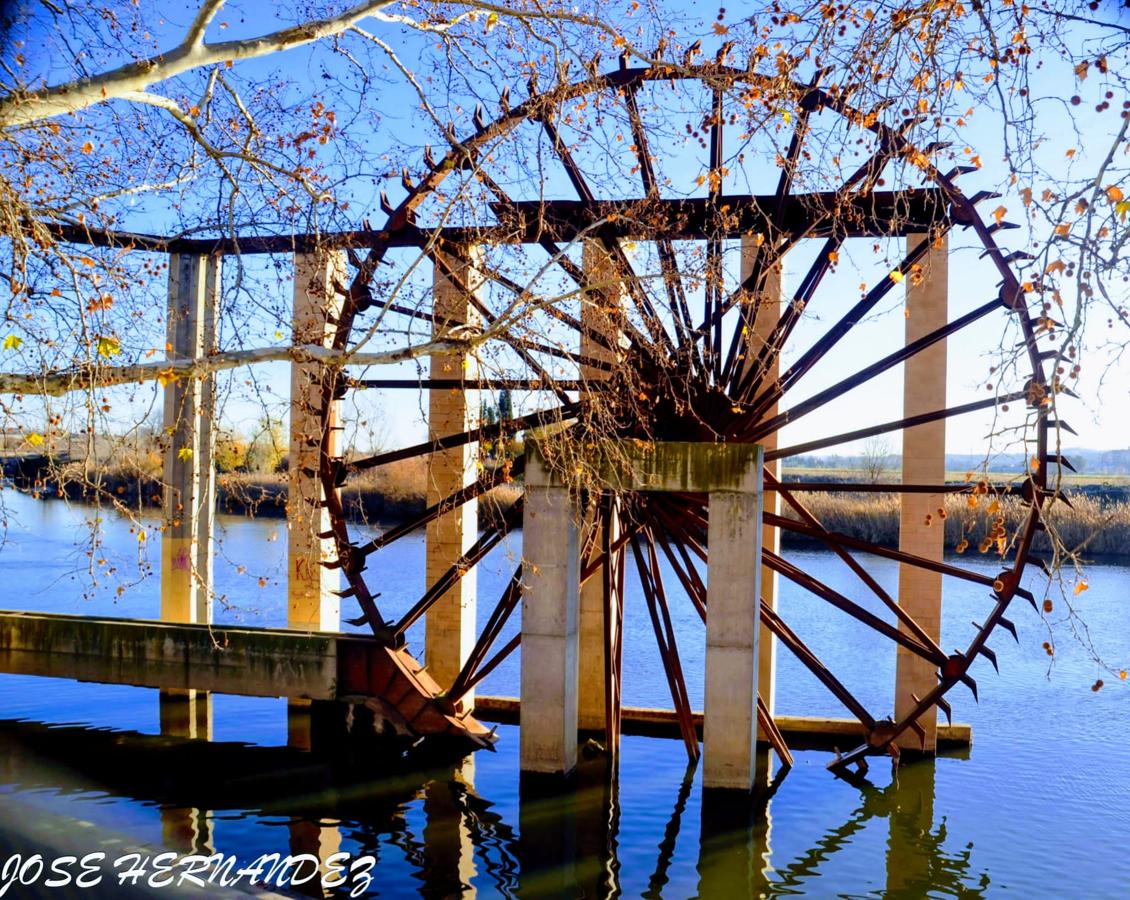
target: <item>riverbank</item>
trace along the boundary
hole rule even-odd
[[[1058,537],[1062,546],[1088,557],[1130,557],[1130,486],[1097,482],[1072,484],[1066,489],[1069,503],[1055,502],[1046,511],[1046,524]],[[349,518],[358,522],[401,523],[419,516],[426,507],[426,461],[416,458],[392,463],[352,478],[342,493]],[[800,492],[794,496],[829,530],[888,547],[898,546],[899,496],[893,492]],[[968,493],[949,495],[931,517],[931,526],[944,528],[947,552],[991,553],[994,548],[984,546],[989,534],[999,525],[1010,536],[1021,526],[1026,509],[1018,499],[979,495],[974,506]],[[40,497],[63,497],[76,502],[113,502],[131,509],[160,507],[161,487],[158,479],[137,470],[119,469],[99,471],[93,482],[65,477],[57,487],[49,482],[25,483],[22,488]],[[286,515],[288,489],[287,474],[224,473],[217,475],[217,508],[221,513],[281,519]],[[497,487],[480,502],[480,522],[485,525],[510,508],[521,495],[521,486],[516,483]],[[782,536],[785,546],[814,545],[818,541],[786,531]],[[1036,550],[1051,550],[1047,534],[1036,535]],[[797,517],[785,503],[782,514]],[[851,480],[842,473],[836,480]]]
[[[360,522],[399,523],[419,516],[426,508],[426,462],[422,459],[407,459],[353,477],[342,492],[346,511],[351,520]],[[54,482],[48,476],[38,480],[13,478],[17,488],[40,499],[64,498],[72,502],[115,504],[132,510],[161,507],[162,489],[159,479],[135,468],[102,469],[84,478],[63,469],[63,477]],[[285,518],[287,513],[288,473],[261,474],[236,472],[216,474],[217,512],[259,518]],[[480,522],[485,525],[509,509],[522,494],[519,485],[501,485],[483,497],[480,503]]]

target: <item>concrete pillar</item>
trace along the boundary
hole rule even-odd
[[[603,731],[606,724],[605,608],[602,573],[598,572],[580,588],[580,645],[579,728],[588,731]],[[613,346],[617,346],[620,334],[619,319],[626,293],[622,285],[618,287],[619,274],[611,255],[600,241],[586,241],[583,246],[583,267],[590,284],[603,288],[605,293],[586,295],[581,312],[582,324],[609,339]],[[581,332],[580,351],[582,356],[613,364],[617,362],[617,354],[588,334]],[[580,376],[585,382],[606,380],[611,373],[591,365],[581,365]],[[603,540],[603,528],[596,526],[595,547],[601,548]],[[610,624],[614,641],[619,623],[613,618]],[[592,402],[601,402],[598,393]],[[607,735],[611,745],[615,736]],[[615,540],[619,535],[613,534],[610,539]]]
[[[288,547],[288,627],[301,630],[340,631],[340,598],[333,592],[340,588],[340,571],[327,569],[320,563],[337,556],[333,539],[317,536],[330,530],[328,511],[317,504],[324,496],[318,472],[323,429],[330,428],[331,452],[338,453],[340,402],[333,402],[327,422],[321,419],[323,366],[317,363],[296,363],[291,365],[291,398],[289,452]],[[293,343],[330,346],[342,305],[342,298],[333,285],[345,281],[346,261],[344,253],[324,251],[294,256]]]
[[[161,545],[161,616],[164,621],[183,623],[210,623],[212,615],[212,541],[214,521],[214,483],[212,414],[214,406],[215,378],[210,376],[180,378],[165,385],[163,422],[166,438],[163,472],[163,529]],[[167,317],[167,343],[170,362],[206,357],[215,347],[215,322],[219,296],[221,257],[171,253],[169,257],[169,283]]]
[[[425,663],[429,673],[443,688],[451,685],[469,655],[476,638],[476,579],[473,571],[455,583],[426,614],[425,639]],[[437,265],[434,276],[433,334],[438,336],[453,325],[479,323],[480,317],[468,293],[480,290],[482,281],[474,266],[481,258],[481,247],[466,247],[461,257],[443,257],[455,278],[449,278]],[[476,542],[478,534],[478,502],[473,500],[431,521],[426,528],[426,584],[433,585]],[[426,501],[429,506],[477,480],[478,442],[436,453],[429,456]],[[435,388],[429,391],[429,437],[436,438],[476,428],[479,417],[479,392]],[[477,361],[472,354],[433,356],[430,361],[430,375],[434,378],[477,378]],[[464,709],[474,709],[474,692],[464,695]]]
[[[524,570],[522,612],[520,766],[523,773],[566,774],[573,770],[577,761],[579,588],[578,541],[575,507],[568,489],[554,478],[536,450],[527,450],[523,547]]]
[[[907,313],[905,339],[908,343],[946,324],[948,315],[948,241],[944,237],[923,257],[921,278],[913,274],[907,279],[906,298]],[[900,550],[930,559],[942,560],[945,523],[938,518],[938,510],[943,504],[943,494],[905,494],[901,495]],[[904,363],[904,416],[910,416],[946,406],[946,341],[940,341]],[[905,483],[943,483],[945,478],[945,419],[903,430],[902,478]],[[900,563],[898,601],[936,642],[940,639],[942,575]],[[898,720],[909,713],[915,704],[912,694],[922,697],[937,685],[936,666],[899,647],[897,651],[896,697],[895,710]],[[918,719],[926,734],[925,751],[934,752],[936,745],[937,709]],[[918,750],[921,746],[918,736],[908,729],[898,740],[901,747]],[[928,236],[914,235],[907,237],[908,252]]]
[[[745,350],[747,355],[740,371],[746,371],[769,338],[781,315],[783,291],[782,265],[778,264],[767,273],[763,291],[755,297],[755,310]],[[759,691],[770,713],[775,713],[775,690],[776,636],[762,623],[759,638]],[[767,566],[761,566],[761,596],[771,608],[776,609],[778,592],[778,573]],[[743,281],[753,271],[759,252],[763,249],[753,237],[742,237],[742,275]],[[779,528],[764,524],[762,531],[763,548],[775,554],[780,552]],[[765,513],[780,514],[780,496],[774,491],[763,496],[763,509]],[[780,376],[780,355],[775,353],[764,377],[764,384],[773,384]],[[779,435],[775,432],[762,437],[760,442],[766,452],[777,449]],[[781,474],[781,460],[765,462],[765,469],[778,480]],[[779,404],[775,403],[766,410],[765,417],[772,418],[779,413]],[[759,733],[760,738],[764,740],[768,737]]]
[[[705,789],[720,788],[751,791],[754,785],[756,749],[756,706],[759,672],[759,604],[761,573],[761,493],[720,491],[710,493],[708,536],[709,549],[706,659],[705,668],[703,749],[703,785]],[[760,466],[762,454],[756,454]]]

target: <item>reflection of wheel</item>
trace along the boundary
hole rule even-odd
[[[431,506],[420,518],[361,544],[352,540],[336,490],[358,471],[552,425],[572,437],[759,442],[768,445],[765,489],[780,502],[765,524],[822,543],[858,576],[867,597],[854,601],[767,545],[765,567],[937,671],[937,683],[896,720],[868,709],[849,689],[852,672],[831,672],[805,642],[802,622],[791,625],[763,602],[762,620],[779,641],[860,721],[870,739],[841,762],[884,750],[934,704],[950,714],[944,694],[960,680],[976,690],[967,670],[978,654],[995,659],[985,643],[1015,596],[1032,597],[1019,586],[1045,500],[1046,464],[1011,485],[916,483],[904,477],[879,485],[780,476],[776,462],[886,435],[896,443],[910,427],[990,414],[1035,423],[1035,459],[1047,464],[1048,386],[1036,337],[1046,319],[1031,320],[1022,287],[992,236],[1003,224],[986,225],[953,181],[963,170],[942,174],[930,160],[938,148],[915,149],[902,135],[817,87],[792,84],[785,100],[779,83],[718,63],[667,69],[626,69],[537,92],[489,123],[476,111],[476,133],[437,161],[428,151],[429,172],[395,208],[356,266],[335,340],[339,348],[372,326],[371,311],[433,325],[428,307],[383,302],[375,274],[403,246],[420,246],[469,299],[487,331],[517,303],[526,309],[479,350],[480,372],[447,378],[363,382],[332,374],[324,390],[325,404],[355,388],[510,390],[530,411],[348,464],[324,449],[320,466],[342,566],[367,623],[390,645],[520,522],[521,502],[485,530],[467,553],[399,621],[385,622],[362,572],[368,560],[411,531],[521,474],[523,462],[483,468],[476,480]],[[698,752],[671,614],[673,581],[705,619],[706,499],[696,495],[642,494],[591,498],[582,576],[603,585],[609,729],[614,730],[623,662],[619,636],[627,567],[637,571],[689,751]],[[967,494],[969,536],[1003,560],[999,576],[833,532],[810,510],[813,495],[832,492],[865,496]],[[920,281],[923,265],[953,225],[964,227],[1002,280],[991,299],[904,342],[901,323],[892,350],[879,344],[893,330],[877,316],[895,285]],[[884,416],[872,386],[929,359],[945,341],[1001,332],[1016,328],[1025,346],[988,397]],[[868,556],[986,586],[992,602],[965,649],[948,655],[899,599],[868,574]],[[520,595],[520,565],[442,701],[452,705],[519,645],[511,618]],[[912,233],[929,234],[850,303],[836,264],[859,237],[875,241]],[[694,173],[699,147],[709,154],[696,197],[672,200],[655,146],[678,144],[665,155],[671,169]],[[790,303],[772,306],[773,282],[785,253],[809,263]],[[470,264],[485,284],[477,290],[456,263],[457,242],[484,247]],[[1017,528],[1006,532],[994,497],[1023,507]],[[742,238],[742,276],[727,258]],[[567,187],[580,199],[550,200],[543,195]],[[894,192],[879,189],[891,178],[915,188]],[[773,175],[769,193],[755,195],[766,170]],[[531,174],[518,169],[523,159],[537,162]],[[740,178],[749,194],[731,193]],[[779,733],[768,732],[787,757]],[[427,241],[441,224],[441,241]]]

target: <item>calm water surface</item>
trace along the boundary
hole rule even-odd
[[[570,796],[544,798],[518,782],[516,728],[500,727],[497,749],[457,763],[409,768],[379,760],[334,761],[287,747],[287,701],[214,696],[212,743],[163,737],[156,690],[0,675],[0,857],[19,850],[81,853],[139,846],[214,850],[248,860],[267,852],[341,851],[375,856],[373,895],[587,896],[921,896],[1130,897],[1130,856],[1124,849],[1130,814],[1130,693],[1094,663],[1064,623],[1055,627],[1056,664],[1049,676],[1046,626],[1026,604],[1012,607],[1020,644],[1003,633],[993,639],[1002,674],[985,662],[975,665],[981,703],[959,688],[950,694],[957,720],[974,724],[972,754],[901,766],[873,763],[867,782],[849,785],[826,772],[827,753],[802,752],[763,807],[751,813],[703,794],[679,742],[626,736],[615,778],[593,759]],[[157,553],[157,540],[140,542],[127,523],[109,514],[95,523],[90,509],[33,501],[4,490],[6,541],[0,552],[0,607],[142,618],[159,615],[156,578],[138,579],[144,553]],[[218,622],[282,626],[286,525],[280,521],[224,519],[217,562]],[[795,628],[874,713],[890,712],[894,650],[850,620],[782,582],[781,610]],[[1130,568],[1095,565],[1079,604],[1096,652],[1114,665],[1130,664]],[[628,598],[626,703],[671,706],[641,597]],[[422,537],[412,537],[370,565],[390,612],[406,607],[423,592]],[[784,653],[779,660],[777,710],[787,714],[846,714],[805,671]],[[942,646],[963,645],[990,605],[984,589],[947,581]],[[678,636],[693,702],[701,706],[703,629],[687,602],[675,602]],[[516,565],[521,538],[493,553],[478,579],[483,617]],[[863,603],[862,587],[833,557],[810,550],[787,554],[826,582]],[[482,684],[482,694],[515,695],[519,660],[514,657]],[[872,573],[893,590],[898,570],[875,559]],[[91,530],[98,530],[103,545],[88,557]],[[1096,694],[1089,687],[1101,675],[1108,685]]]

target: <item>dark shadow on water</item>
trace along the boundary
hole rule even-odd
[[[858,790],[859,804],[845,821],[825,830],[810,847],[785,859],[773,855],[771,843],[788,844],[767,800],[782,782],[781,774],[749,796],[698,790],[694,765],[671,787],[670,806],[658,841],[649,852],[630,827],[632,810],[621,811],[619,774],[604,756],[584,760],[577,773],[568,780],[520,779],[516,821],[507,821],[475,786],[475,759],[367,757],[360,766],[356,754],[326,754],[292,731],[292,747],[263,747],[204,740],[211,727],[197,709],[181,723],[198,738],[0,720],[0,779],[9,811],[37,793],[116,797],[160,809],[163,844],[179,852],[233,851],[247,857],[286,848],[323,859],[343,849],[376,857],[376,886],[381,893],[449,897],[472,891],[503,897],[616,897],[637,891],[649,899],[695,891],[704,898],[838,893],[828,874],[830,860],[849,847],[863,829],[887,819],[886,873],[875,873],[878,891],[889,897],[982,896],[989,886],[989,875],[973,871],[970,846],[948,849],[946,819],[934,820],[935,763],[927,759],[900,768],[885,788],[860,780],[853,786],[829,781],[829,790]],[[214,819],[253,819],[265,817],[288,829],[289,841],[281,847],[213,847]],[[18,852],[21,840],[43,842],[44,835],[0,817],[0,851]],[[412,883],[381,884],[382,861],[403,874],[406,863]],[[621,859],[629,855],[637,871],[621,872]],[[69,819],[54,826],[66,832]],[[623,888],[625,876],[637,887]]]

